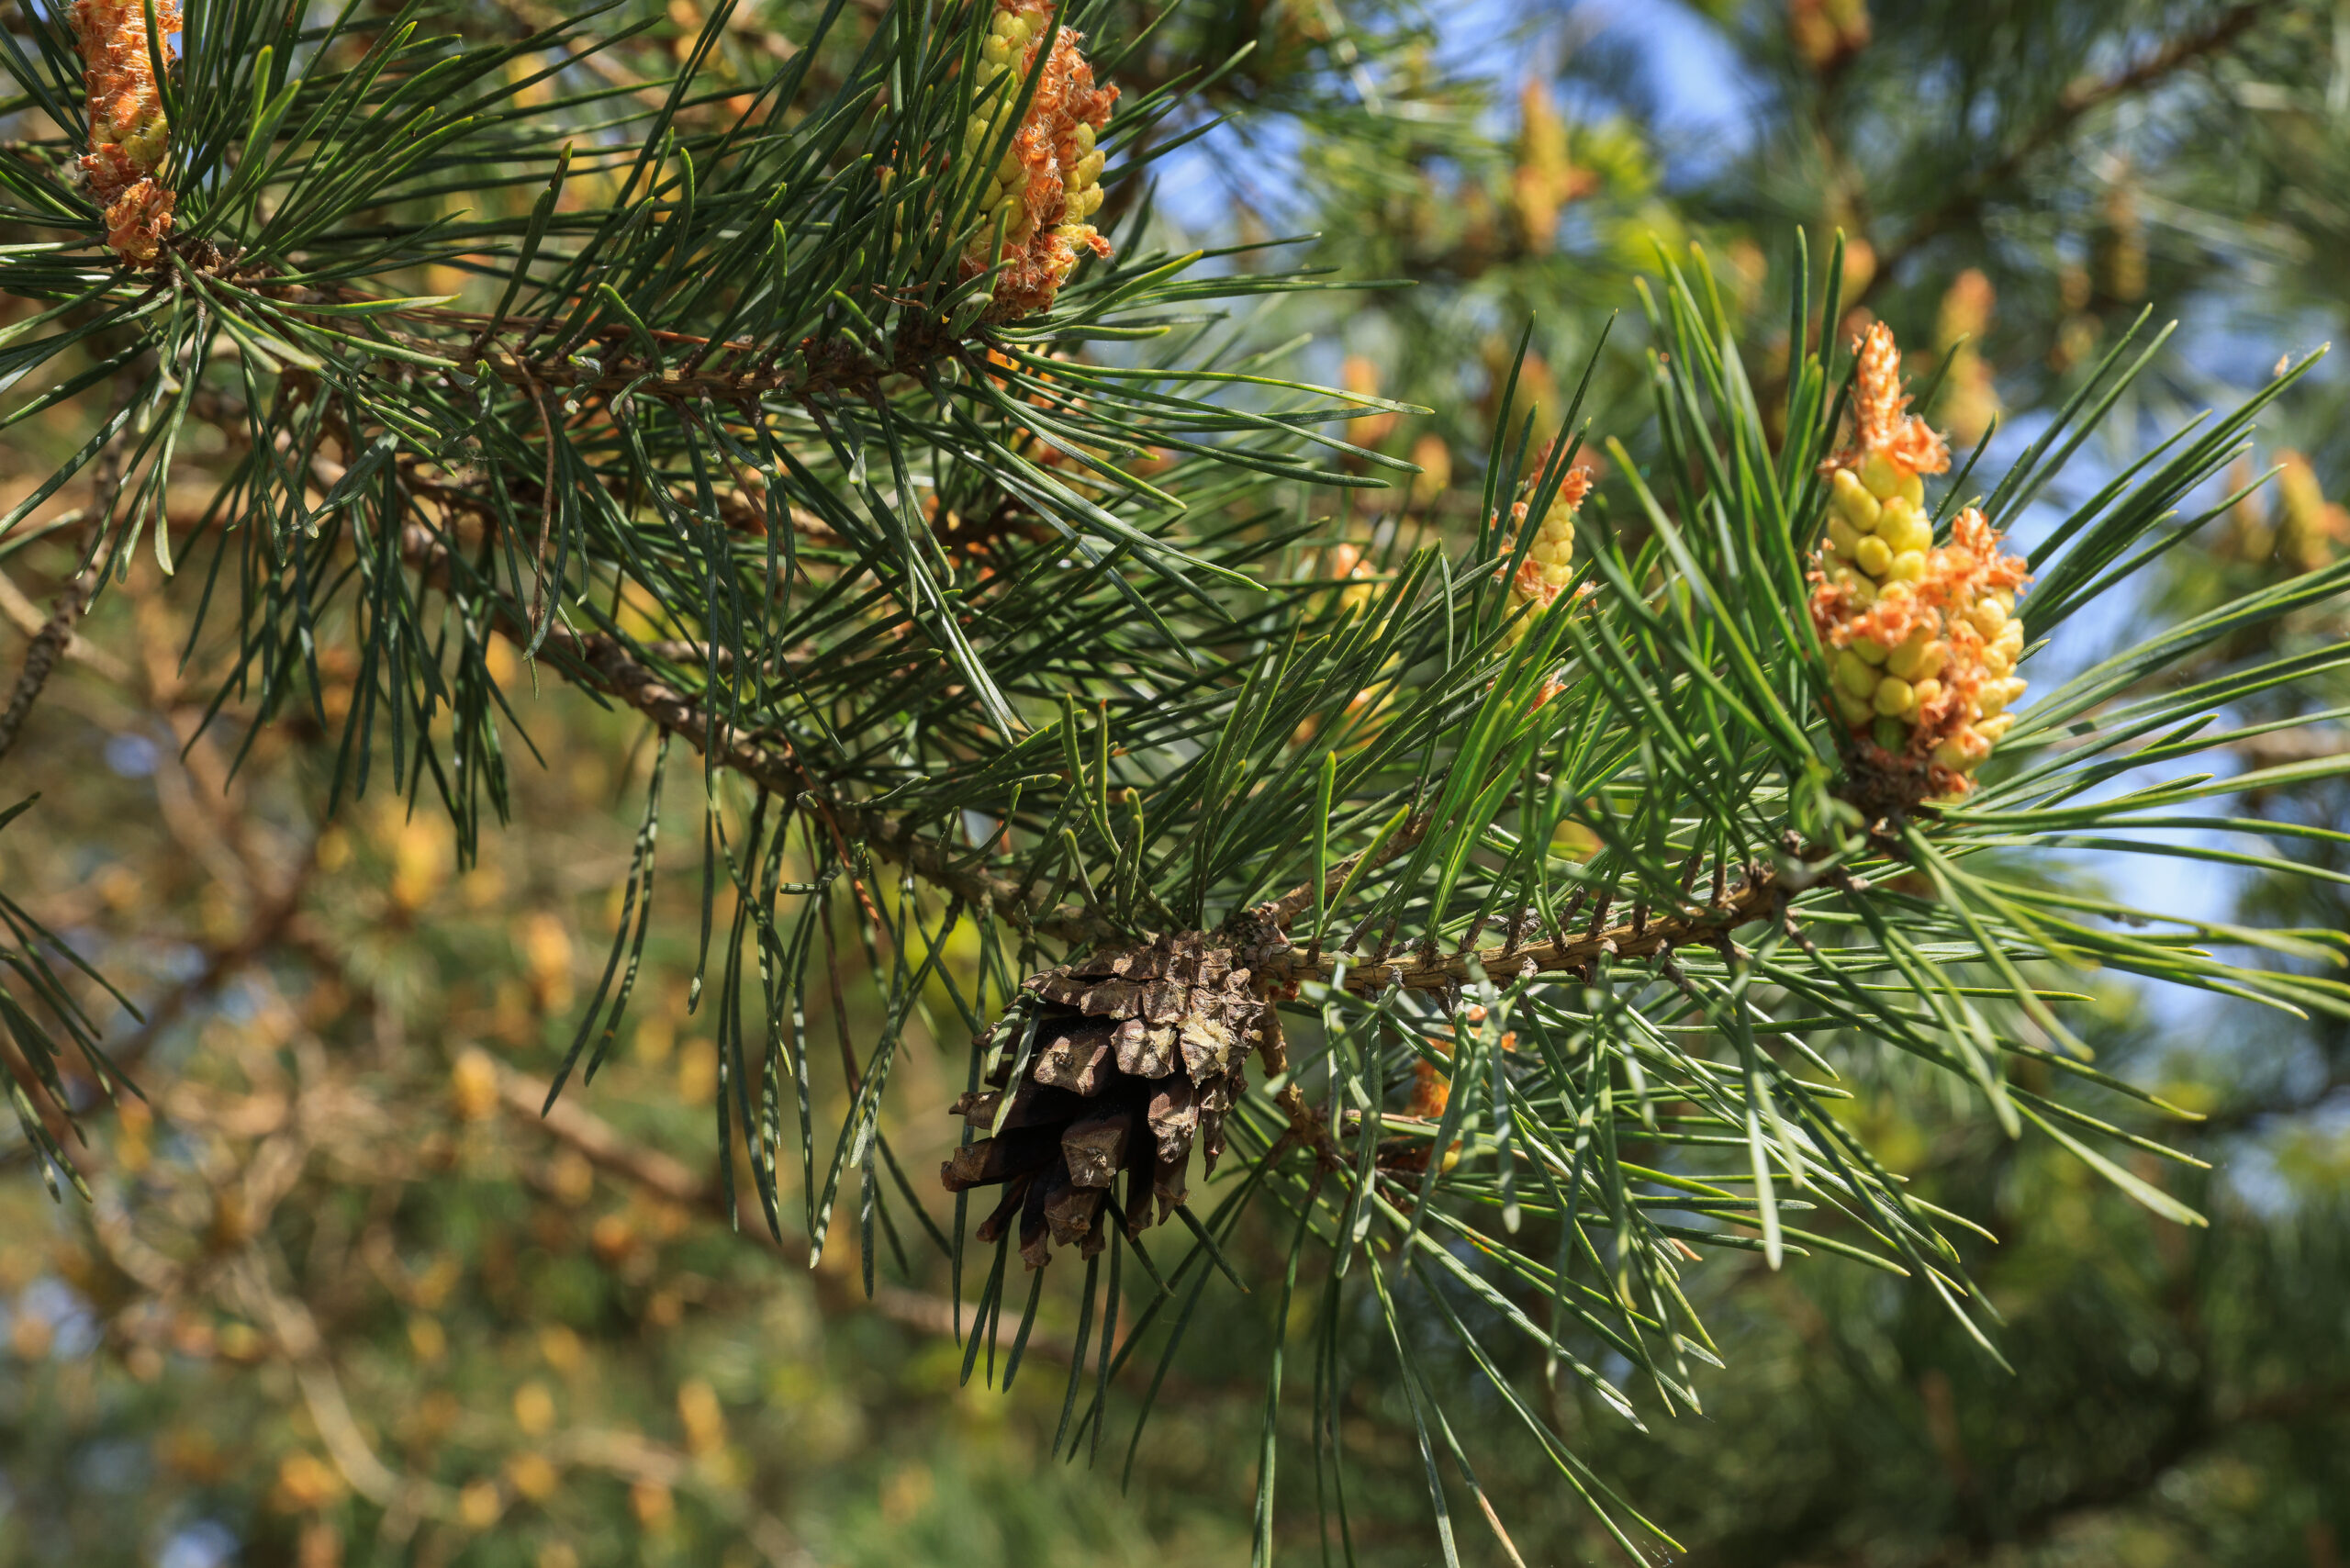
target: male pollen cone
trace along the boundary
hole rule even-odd
[[[961,276],[974,278],[1002,262],[990,314],[1002,320],[1048,308],[1085,251],[1108,258],[1110,243],[1087,220],[1105,199],[1099,182],[1107,155],[1095,145],[1119,92],[1115,86],[1096,86],[1091,67],[1079,49],[1083,36],[1069,28],[1052,29],[1050,0],[999,0],[981,50],[975,108],[965,130],[966,156],[1000,158],[981,194],[979,228],[960,259]],[[1007,150],[996,154],[1003,121],[1034,68],[1039,50],[1048,50],[1033,95]]]
[[[1531,605],[1532,610],[1513,622],[1506,637],[1514,646],[1530,630],[1537,617],[1550,607],[1572,578],[1576,518],[1595,479],[1590,467],[1580,465],[1568,470],[1542,520],[1510,586],[1510,606],[1513,611]],[[1511,517],[1521,534],[1528,526],[1534,483],[1529,480],[1525,496],[1512,503]],[[1538,471],[1547,464],[1548,447],[1536,459]]]
[[[1973,775],[2015,721],[2009,708],[2026,686],[2013,672],[2023,649],[2023,625],[2014,613],[2017,594],[2029,578],[2023,558],[2002,550],[2002,536],[1975,507],[1957,514],[1947,544],[1935,546],[1920,476],[1948,470],[1945,441],[1908,410],[1900,385],[1899,354],[1890,330],[1878,321],[1858,341],[1854,444],[1821,466],[1832,483],[1827,531],[1812,572],[1811,614],[1830,659],[1830,700],[1853,737],[1859,764],[1900,801],[1960,795],[1973,788]]]
[[[168,148],[168,126],[150,53],[146,9],[142,0],[75,0],[67,14],[84,62],[90,151],[79,159],[79,171],[88,193],[104,209],[108,245],[124,262],[138,266],[152,265],[172,229],[175,195],[156,178]],[[178,0],[154,0],[155,21],[165,39],[182,28]]]

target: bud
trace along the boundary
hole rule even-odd
[[[1907,411],[1908,399],[1900,390],[1899,355],[1889,330],[1878,322],[1859,343],[1854,445],[1824,465],[1830,478],[1830,518],[1811,579],[1813,622],[1830,656],[1829,701],[1853,737],[1861,764],[1890,780],[1923,787],[1919,795],[1961,795],[1973,786],[1971,777],[2015,720],[2008,710],[2026,688],[2013,671],[2023,649],[2023,626],[2013,615],[2016,594],[2027,579],[2022,558],[2001,550],[2001,535],[1972,507],[1958,515],[1948,545],[1934,546],[1920,476],[1947,470],[1950,459],[1942,437]]]
[[[1847,300],[1857,299],[1865,295],[1876,277],[1878,262],[1874,249],[1865,238],[1855,234],[1847,240],[1844,251],[1840,291]]]
[[[1382,733],[1394,707],[1395,683],[1389,681],[1360,689],[1338,716],[1332,737],[1351,752],[1369,745]],[[1304,718],[1292,734],[1292,745],[1303,746],[1314,741],[1323,729],[1319,714]]]
[[[90,150],[78,162],[86,190],[104,207],[107,244],[124,263],[136,266],[152,265],[172,228],[176,195],[155,179],[168,147],[168,125],[151,62],[145,0],[76,0],[67,14],[84,62]],[[168,38],[182,28],[178,0],[154,0],[155,21],[163,37],[157,50],[168,57]]]
[[[688,1450],[697,1457],[706,1457],[722,1450],[726,1439],[726,1422],[721,1404],[710,1383],[695,1377],[681,1385],[676,1397],[680,1418],[685,1428]]]
[[[1048,4],[998,0],[980,53],[973,114],[963,134],[967,156],[985,156],[998,146],[1004,121],[1035,65],[1038,50],[1049,49],[1029,106],[979,195],[979,225],[961,257],[961,276],[978,277],[1002,263],[988,315],[1004,320],[1047,308],[1086,250],[1107,258],[1112,248],[1088,220],[1105,198],[1099,182],[1107,156],[1096,144],[1119,89],[1095,86],[1091,67],[1079,50],[1082,35],[1065,28],[1045,41],[1054,7]]]
[[[2255,485],[2254,465],[2248,454],[2238,458],[2231,468],[2228,482],[2231,488],[2242,492],[2230,510],[2228,525],[2213,552],[2224,560],[2258,563],[2267,560],[2275,546],[2275,532],[2269,520],[2269,498],[2266,489]]]
[[[560,1487],[561,1473],[552,1461],[538,1452],[526,1451],[512,1456],[506,1462],[507,1478],[518,1495],[534,1503],[544,1503],[554,1495]]]
[[[505,1509],[506,1504],[496,1484],[488,1479],[477,1479],[463,1486],[458,1495],[457,1512],[460,1521],[468,1529],[476,1532],[485,1531],[496,1525]]]
[[[616,1268],[629,1260],[636,1249],[637,1238],[634,1230],[625,1216],[615,1213],[609,1213],[597,1218],[590,1229],[590,1248],[597,1259],[607,1268]]]
[[[1337,607],[1343,614],[1367,615],[1378,602],[1377,573],[1364,545],[1341,541],[1324,555],[1321,567],[1326,576],[1345,584],[1337,594]],[[1339,716],[1337,726],[1350,749],[1370,744],[1382,730],[1394,704],[1395,684],[1386,680],[1360,689]],[[1307,715],[1292,733],[1292,745],[1308,745],[1323,730],[1319,713]],[[1384,634],[1383,622],[1376,634]]]
[[[532,1381],[524,1383],[513,1394],[511,1404],[517,1425],[525,1435],[542,1436],[553,1429],[558,1418],[558,1411],[552,1394],[543,1383]]]
[[[517,923],[516,940],[522,955],[530,989],[535,1004],[544,1012],[561,1013],[568,1009],[572,997],[573,950],[567,929],[559,917],[542,910],[529,914]]]
[[[674,1495],[669,1487],[658,1481],[649,1478],[637,1481],[631,1486],[630,1500],[631,1507],[643,1529],[656,1534],[666,1532],[673,1524],[676,1511]]]
[[[1337,601],[1339,610],[1357,613],[1367,612],[1376,600],[1378,590],[1373,581],[1376,572],[1365,546],[1350,542],[1342,542],[1331,548],[1325,558],[1325,569],[1330,577],[1347,584],[1338,593]]]

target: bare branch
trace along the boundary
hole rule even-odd
[[[31,640],[24,666],[5,711],[0,711],[0,759],[11,749],[54,667],[72,644],[74,629],[96,593],[102,568],[99,565],[107,527],[121,488],[121,455],[131,427],[127,421],[106,443],[98,456],[93,498],[83,522],[78,567],[59,593],[50,616]],[[119,414],[135,390],[137,380],[128,373],[118,378],[110,420]]]
[[[1369,992],[1397,986],[1412,989],[1441,989],[1467,984],[1479,972],[1504,983],[1523,976],[1580,972],[1597,959],[1639,958],[1667,953],[1684,946],[1714,946],[1737,927],[1770,913],[1781,893],[1775,877],[1767,871],[1727,891],[1724,902],[1662,915],[1636,912],[1633,919],[1575,937],[1558,936],[1531,946],[1506,945],[1449,954],[1424,949],[1385,962],[1292,948],[1266,958],[1262,972],[1269,984],[1333,980],[1343,963],[1346,990]]]
[[[42,633],[48,620],[9,576],[0,572],[0,612],[28,636],[36,636]],[[76,632],[67,639],[62,656],[87,665],[90,668],[111,681],[129,682],[129,670],[118,659]],[[73,521],[80,521],[77,512]]]

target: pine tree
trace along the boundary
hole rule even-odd
[[[35,136],[7,149],[0,294],[28,303],[0,341],[17,427],[70,419],[73,444],[0,525],[71,551],[0,728],[6,756],[81,624],[150,556],[219,670],[216,726],[315,732],[308,797],[328,816],[384,794],[438,808],[461,869],[514,808],[539,686],[581,688],[649,742],[641,819],[608,950],[542,1103],[572,1112],[632,1018],[673,1006],[713,1032],[721,1212],[856,1255],[866,1296],[928,1238],[954,1304],[963,1376],[1013,1383],[1049,1292],[1076,1304],[1054,1453],[1098,1455],[1121,1379],[1141,1394],[1118,1463],[1148,1472],[1151,1406],[1213,1287],[1262,1305],[1255,1551],[1274,1555],[1277,1481],[1306,1461],[1329,1544],[1351,1540],[1348,1391],[1367,1383],[1413,1445],[1448,1562],[1464,1488],[1509,1557],[1513,1522],[1484,1489],[1502,1423],[1636,1556],[1671,1543],[1556,1413],[1562,1392],[1645,1424],[1698,1406],[1719,1349],[1695,1307],[1708,1255],[1830,1253],[1899,1277],[1996,1362],[2001,1343],[1953,1212],[1916,1194],[1863,1134],[1835,1063],[1865,1041],[2029,1145],[2051,1144],[2165,1220],[2198,1226],[2160,1094],[2093,1063],[2073,976],[2089,968],[2340,1019],[2340,923],[2229,924],[2127,907],[2062,873],[2067,849],[2194,856],[2161,833],[2214,826],[2265,841],[2229,858],[2298,886],[2333,877],[2294,852],[2335,840],[2302,811],[2350,762],[2319,747],[2217,776],[2191,759],[2298,734],[2342,647],[2296,640],[2350,577],[2300,471],[2258,569],[2075,675],[2040,678],[2032,655],[2244,499],[2232,471],[2315,360],[2291,362],[2219,419],[2146,438],[2148,257],[2131,200],[2104,202],[2092,279],[2032,442],[2009,463],[1960,405],[1985,289],[1925,276],[2042,148],[2104,100],[2063,82],[1983,85],[2025,129],[1971,174],[1928,187],[1928,157],[1828,183],[1909,199],[1902,238],[1861,254],[1830,211],[1762,214],[1745,251],[1631,250],[1654,188],[1627,132],[1587,180],[1543,95],[1528,95],[1503,225],[1393,263],[1405,274],[1545,266],[1562,205],[1623,198],[1606,276],[1638,321],[1569,326],[1582,365],[1519,340],[1483,364],[1411,330],[1454,423],[1437,449],[1382,450],[1413,403],[1309,383],[1258,320],[1377,280],[1286,269],[1270,245],[1170,251],[1147,181],[1219,98],[1285,83],[1332,132],[1314,154],[1392,182],[1428,154],[1410,118],[1311,97],[1318,61],[1441,100],[1409,30],[1272,29],[1290,61],[1232,62],[1243,13],[1177,8],[1153,28],[1115,6],[829,7],[787,36],[698,12],[536,17],[527,36],[396,13],[80,3],[0,31]],[[12,1102],[50,1184],[76,1180],[69,1073],[124,1098],[145,1078],[108,1061],[98,978],[10,898]],[[1859,110],[1901,28],[1826,6],[1754,35],[1788,79]],[[899,1154],[916,1110],[891,1084],[935,1046],[960,1061],[962,1133],[939,1183]],[[2132,455],[2021,554],[2001,539],[2103,429]],[[1907,286],[1943,316],[1934,376],[1904,378],[1894,331],[1847,316]],[[665,928],[664,792],[691,772],[698,909]],[[2257,38],[2242,6],[2177,36],[2166,70]],[[456,1114],[481,1117],[515,1086],[470,1056],[452,1080]],[[691,950],[683,998],[635,994],[649,944]],[[835,943],[855,935],[879,1005],[852,1028]],[[1379,288],[1384,316],[1463,308],[1466,291]],[[1490,376],[1472,449],[1452,393]]]

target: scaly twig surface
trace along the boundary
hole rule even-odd
[[[59,592],[49,618],[31,640],[22,670],[5,711],[0,711],[0,758],[6,757],[54,669],[73,640],[74,630],[97,592],[107,530],[121,487],[121,454],[131,426],[125,422],[106,443],[99,455],[93,498],[82,525],[77,568]],[[128,373],[118,379],[111,419],[118,416],[135,389],[137,380]]]

